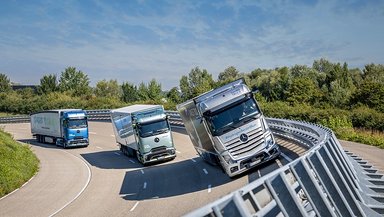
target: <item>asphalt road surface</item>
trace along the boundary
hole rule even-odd
[[[196,153],[184,129],[173,128],[173,136],[178,155],[175,160],[144,167],[134,158],[129,158],[120,152],[113,134],[111,123],[105,122],[90,122],[89,128],[90,134],[90,145],[86,148],[63,149],[52,145],[38,143],[31,136],[29,123],[4,125],[5,130],[13,134],[15,139],[25,143],[28,143],[41,161],[40,169],[36,176],[24,186],[0,200],[0,216],[180,216],[200,207],[219,198],[288,163],[305,153],[305,149],[289,141],[278,139],[283,154],[279,159],[255,168],[242,176],[231,179],[218,167],[212,166],[203,161]]]

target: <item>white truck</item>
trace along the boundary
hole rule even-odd
[[[52,143],[65,148],[69,147],[84,146],[89,146],[88,128],[88,124],[87,119],[86,112],[80,109],[62,109],[60,110],[51,110],[34,113],[30,115],[31,128],[31,132],[33,136],[35,136],[38,142],[47,143]]]
[[[244,79],[240,79],[205,93],[181,104],[177,105],[177,109],[182,119],[188,134],[197,152],[203,159],[212,164],[220,164],[226,173],[231,177],[244,172],[262,163],[280,156],[280,150],[253,95],[253,94],[246,85]]]
[[[174,145],[168,118],[164,111],[163,106],[159,105],[134,105],[117,109],[111,111],[111,119],[115,135],[116,141],[120,146],[120,150],[126,155],[131,157],[136,156],[139,161],[144,165],[148,164],[148,163],[174,159],[176,156],[176,151]]]

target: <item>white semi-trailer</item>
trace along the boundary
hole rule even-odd
[[[38,112],[30,115],[31,129],[33,136],[35,136],[38,142],[48,143],[52,143],[65,148],[69,147],[84,146],[89,146],[88,129],[88,124],[87,119],[86,112],[80,109],[63,109],[61,110],[51,110]]]
[[[115,135],[116,141],[120,146],[121,151],[128,156],[136,156],[139,161],[144,165],[151,162],[163,161],[168,159],[170,160],[176,158],[176,151],[174,145],[168,118],[164,111],[163,106],[159,105],[134,105],[117,109],[111,111],[111,119]]]
[[[280,156],[280,150],[255,99],[254,100],[253,94],[246,85],[242,78],[216,89],[212,90],[176,106],[192,142],[197,152],[203,159],[212,164],[220,164],[228,175],[232,177],[246,171],[255,166]]]

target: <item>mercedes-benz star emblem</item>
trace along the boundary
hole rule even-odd
[[[159,138],[156,137],[154,140],[157,144],[159,142]]]
[[[248,140],[248,136],[245,134],[241,134],[240,136],[240,140],[243,142],[247,142]]]

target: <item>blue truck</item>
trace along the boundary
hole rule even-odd
[[[89,144],[89,138],[87,117],[86,112],[80,109],[62,109],[60,110],[51,110],[43,111],[31,114],[30,117],[31,129],[32,135],[36,137],[37,141],[43,143],[51,143],[65,148],[72,147],[80,147],[78,146],[87,147]]]

